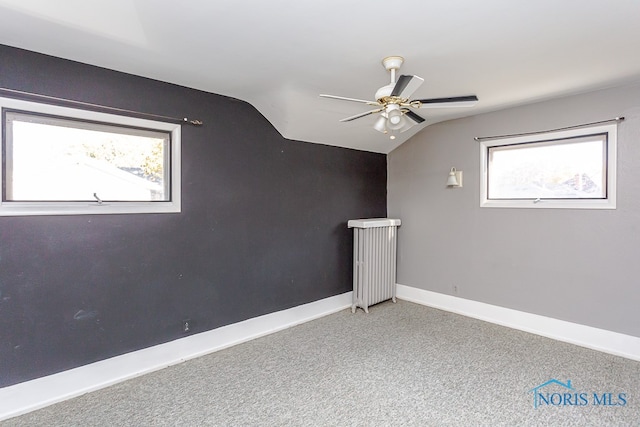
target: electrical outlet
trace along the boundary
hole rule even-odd
[[[458,289],[457,285],[453,285],[453,291],[454,295],[457,295],[458,293]]]
[[[182,325],[184,334],[185,333],[187,333],[191,331],[192,323],[190,319],[185,319],[187,320],[183,320]]]

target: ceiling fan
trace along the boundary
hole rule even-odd
[[[454,107],[472,107],[479,101],[476,95],[460,96],[456,97],[409,100],[410,96],[417,90],[424,81],[420,76],[400,75],[396,82],[396,72],[405,60],[399,56],[389,56],[382,60],[383,67],[391,73],[391,83],[378,89],[375,95],[376,101],[370,101],[324,94],[320,94],[320,97],[363,103],[377,108],[372,110],[354,115],[340,120],[342,122],[346,122],[370,115],[380,113],[373,127],[377,131],[387,134],[391,132],[390,139],[395,139],[394,131],[404,132],[413,126],[426,120],[411,109]]]

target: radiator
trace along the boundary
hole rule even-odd
[[[362,307],[367,314],[369,306],[390,299],[396,302],[396,266],[397,244],[397,228],[402,222],[398,219],[358,219],[348,221],[348,227],[354,229],[353,301],[351,311],[355,313],[357,307]]]

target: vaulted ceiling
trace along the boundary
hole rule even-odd
[[[244,100],[255,106],[286,138],[377,152],[387,153],[424,128],[436,122],[640,80],[640,0],[409,0],[399,1],[365,0],[107,0],[0,0],[0,43],[191,87]],[[394,54],[406,58],[399,74],[415,74],[426,80],[414,94],[414,98],[433,98],[476,94],[480,100],[476,107],[419,110],[426,121],[393,139],[373,129],[374,115],[341,124],[340,119],[372,109],[364,104],[319,98],[320,93],[372,100],[377,89],[389,83],[389,75],[380,60]]]

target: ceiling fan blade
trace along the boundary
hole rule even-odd
[[[405,116],[409,118],[409,119],[413,121],[417,124],[419,124],[425,121],[425,119],[412,111],[406,111]]]
[[[346,122],[350,121],[373,114],[380,112],[384,110],[384,108],[380,108],[378,109],[369,111],[345,118],[340,120],[340,122]]]
[[[471,107],[475,105],[478,101],[477,96],[473,95],[465,96],[442,98],[436,98],[417,100],[413,100],[421,103],[420,108],[436,108],[459,107]]]
[[[392,91],[390,96],[396,96],[402,98],[408,99],[420,86],[425,80],[415,75],[411,76],[405,75],[401,75],[398,79]]]
[[[379,103],[375,101],[370,101],[364,100],[345,97],[331,95],[323,94],[319,94],[320,97],[333,99],[344,100],[353,102],[364,103],[370,105],[379,105]]]

